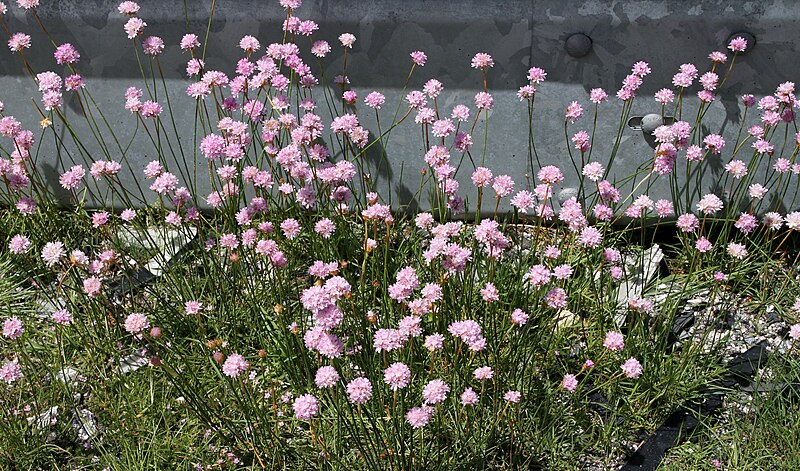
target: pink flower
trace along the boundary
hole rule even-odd
[[[473,376],[477,379],[482,381],[492,379],[494,373],[491,367],[487,366],[477,368],[473,373]]]
[[[300,420],[309,421],[317,415],[319,411],[319,404],[317,399],[312,394],[305,394],[295,399],[293,406],[295,416]]]
[[[717,212],[721,210],[724,206],[722,200],[714,194],[707,194],[698,202],[696,206],[698,211],[699,211],[706,215],[712,214]]]
[[[331,47],[328,42],[323,40],[318,40],[320,41],[315,41],[312,45],[311,49],[311,53],[315,56],[320,58],[324,58],[331,51]]]
[[[519,403],[521,399],[521,394],[519,391],[513,390],[509,390],[511,391],[507,391],[504,395],[504,400],[505,400],[511,403]]]
[[[513,325],[520,326],[525,325],[527,322],[529,317],[527,313],[526,313],[520,309],[515,309],[511,315],[511,321]]]
[[[185,51],[193,49],[199,47],[200,45],[199,39],[197,35],[189,33],[191,34],[185,34],[182,38],[180,42],[180,48]]]
[[[284,235],[287,239],[292,240],[300,234],[301,230],[300,224],[296,220],[292,218],[288,218],[281,222],[280,226],[282,231]]]
[[[162,106],[158,103],[150,100],[146,100],[141,106],[140,112],[143,118],[155,118],[159,116],[162,112]]]
[[[343,33],[338,38],[342,45],[343,46],[347,48],[352,48],[352,47],[356,40],[356,38],[353,34],[349,33]]]
[[[622,366],[621,364],[621,369],[625,375],[629,378],[635,379],[639,377],[643,372],[642,366],[639,361],[632,357],[631,356]]]
[[[424,388],[422,393],[425,404],[436,404],[444,401],[450,391],[450,387],[443,381],[439,379],[436,379],[429,382]]]
[[[401,362],[395,362],[384,370],[384,382],[389,385],[391,390],[394,391],[404,388],[409,384],[411,377],[411,371],[406,365]]]
[[[64,43],[57,47],[54,54],[57,64],[61,65],[66,64],[71,64],[76,63],[80,60],[80,55],[76,48],[72,44],[68,43]]]
[[[223,365],[222,370],[225,375],[233,378],[237,377],[243,373],[249,368],[249,364],[242,355],[234,353],[228,356]]]
[[[339,380],[340,376],[334,367],[330,366],[323,366],[318,369],[315,376],[315,383],[318,388],[333,388]]]
[[[745,258],[749,254],[746,248],[743,244],[732,242],[727,246],[727,253],[734,258],[741,260]]]
[[[260,48],[260,42],[254,37],[250,35],[246,35],[241,38],[239,43],[239,47],[245,51],[245,52],[250,53],[254,52]]]
[[[27,10],[37,8],[39,5],[39,0],[17,0],[17,5],[21,8]]]
[[[705,149],[711,151],[712,153],[719,154],[725,145],[725,140],[720,135],[714,134],[710,134],[705,137],[703,141],[705,145]]]
[[[789,337],[796,341],[800,340],[800,324],[795,324],[790,327]]]
[[[46,266],[51,267],[58,263],[66,254],[64,248],[63,243],[59,242],[50,242],[44,245],[41,255],[42,258],[45,262]]]
[[[370,107],[374,109],[380,109],[385,102],[385,96],[379,92],[373,91],[366,96],[364,102]]]
[[[413,64],[415,64],[419,66],[424,66],[427,60],[427,57],[425,53],[421,51],[414,51],[410,53],[411,60],[415,63]]]
[[[731,40],[728,46],[729,49],[735,52],[744,52],[747,47],[747,41],[742,37],[738,36]]]
[[[72,316],[70,312],[65,309],[60,309],[52,312],[52,317],[53,321],[59,324],[64,325],[70,325],[72,322]]]
[[[623,336],[621,333],[614,331],[610,331],[606,333],[605,339],[603,343],[604,347],[612,351],[621,351],[624,347],[624,341]]]
[[[124,29],[129,39],[133,39],[142,33],[143,29],[148,25],[144,21],[136,17],[132,17],[134,18],[130,18],[124,26]]]
[[[433,333],[435,334],[428,335],[425,339],[424,345],[427,350],[432,352],[437,350],[441,350],[443,348],[444,338],[443,334],[437,333]]]
[[[433,413],[433,408],[426,406],[416,407],[409,410],[406,415],[406,419],[410,426],[414,429],[422,428],[431,420]]]
[[[462,405],[467,406],[471,406],[477,404],[479,401],[479,395],[471,388],[466,388],[464,392],[462,393],[460,397]]]
[[[187,315],[196,315],[202,310],[203,306],[201,302],[195,300],[191,300],[184,303],[184,308]]]
[[[490,184],[493,177],[492,172],[488,168],[482,167],[477,167],[473,172],[471,177],[472,181],[475,186],[480,188],[488,186]]]
[[[162,53],[164,49],[164,44],[163,40],[159,37],[155,36],[150,36],[143,40],[142,44],[143,48],[145,54],[149,55],[156,56]]]
[[[124,1],[119,4],[118,9],[119,13],[124,15],[131,16],[135,15],[139,11],[140,7],[138,4],[132,1]]]
[[[494,302],[499,300],[499,295],[498,291],[493,283],[487,283],[485,288],[481,289],[480,292],[482,297],[485,302]]]
[[[603,237],[601,232],[595,227],[590,226],[584,228],[581,232],[579,237],[578,242],[585,247],[595,248],[599,246],[602,242]]]
[[[15,317],[10,317],[4,321],[2,335],[7,338],[14,340],[18,339],[24,332],[24,328],[23,324],[19,318]]]
[[[700,237],[695,244],[695,248],[701,253],[705,253],[709,251],[713,248],[713,244],[705,237]]]
[[[10,38],[8,42],[9,49],[13,52],[19,52],[23,50],[31,47],[31,38],[29,35],[22,33],[14,33]]]
[[[145,315],[137,313],[132,313],[125,319],[124,326],[126,331],[132,334],[137,334],[150,327],[150,324],[148,319]]]
[[[577,389],[578,383],[576,376],[573,374],[567,374],[562,378],[561,386],[568,391],[573,392]]]
[[[486,69],[494,66],[494,62],[492,56],[486,53],[480,52],[475,54],[471,61],[471,66],[472,68],[485,70]]]
[[[590,91],[590,100],[592,103],[599,104],[607,100],[608,96],[607,92],[606,92],[601,88],[595,88]]]
[[[699,220],[694,214],[688,213],[679,216],[675,225],[684,232],[689,233],[693,232],[699,228]]]
[[[14,254],[21,254],[27,252],[31,245],[30,241],[25,235],[18,234],[13,237],[9,243],[9,251]]]
[[[480,92],[475,95],[475,106],[479,109],[485,110],[489,110],[493,107],[494,101],[493,103],[493,98],[491,94],[484,92]]]
[[[537,174],[537,179],[544,183],[549,184],[557,184],[561,182],[564,178],[563,174],[559,168],[551,165],[540,168]]]
[[[583,153],[587,153],[590,148],[590,137],[586,131],[581,130],[574,135],[571,140],[574,144],[576,150],[578,150]]]
[[[673,91],[666,88],[664,88],[655,93],[655,99],[659,104],[665,105],[674,101],[675,95]]]
[[[94,276],[83,280],[83,288],[84,292],[90,297],[94,297],[100,293],[102,285],[100,279]]]
[[[349,401],[356,404],[365,404],[372,396],[372,386],[370,382],[367,378],[362,377],[352,380],[347,386],[347,390]]]
[[[564,309],[567,305],[567,295],[565,290],[561,288],[553,288],[545,295],[544,300],[548,306],[554,309]]]
[[[5,381],[9,385],[22,378],[22,371],[16,359],[5,362],[0,369],[0,380]]]
[[[324,218],[315,223],[315,232],[316,232],[326,239],[329,239],[334,232],[336,228],[335,223],[328,218]]]
[[[582,117],[583,113],[583,109],[581,105],[576,101],[572,101],[568,106],[565,115],[565,119],[566,119],[573,123],[577,120]]]

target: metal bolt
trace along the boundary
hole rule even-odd
[[[582,33],[575,33],[568,37],[565,42],[565,49],[570,56],[578,58],[588,55],[592,49],[592,39],[588,36]]]

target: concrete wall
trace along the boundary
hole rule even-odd
[[[409,87],[418,90],[429,77],[441,80],[446,87],[439,103],[448,113],[454,104],[467,103],[474,110],[473,95],[482,88],[481,73],[469,67],[471,57],[480,50],[493,54],[496,66],[489,73],[488,85],[495,98],[495,109],[490,118],[486,165],[498,173],[512,174],[520,187],[531,172],[527,142],[527,107],[514,96],[532,65],[544,68],[549,74],[537,95],[534,131],[541,164],[557,164],[567,175],[566,186],[575,186],[577,178],[568,157],[563,128],[563,113],[570,100],[579,100],[587,111],[583,119],[570,127],[570,135],[580,129],[592,130],[589,89],[603,86],[612,97],[634,62],[646,59],[654,70],[640,90],[632,115],[642,115],[660,111],[651,94],[668,84],[681,63],[692,62],[703,72],[708,52],[724,49],[731,32],[748,31],[758,39],[750,54],[740,57],[718,100],[704,117],[708,132],[721,132],[732,144],[744,112],[735,98],[742,93],[771,94],[779,83],[798,77],[800,62],[794,61],[799,37],[800,3],[783,0],[745,1],[489,0],[305,0],[296,15],[317,21],[321,27],[314,37],[334,43],[341,32],[352,32],[358,39],[348,61],[348,75],[359,96],[358,114],[372,131],[377,132],[372,112],[362,104],[363,96],[375,89],[387,95],[387,104],[382,111],[382,125],[390,121],[410,65],[408,52],[419,49],[428,53],[428,65],[415,71]],[[72,42],[83,56],[78,67],[121,141],[127,144],[134,136],[135,120],[122,106],[125,87],[143,84],[131,44],[122,30],[125,19],[116,12],[116,0],[43,0],[38,12],[56,43]],[[149,24],[145,34],[160,35],[169,46],[161,58],[185,154],[190,156],[200,140],[193,142],[194,103],[183,94],[188,81],[183,74],[187,56],[176,46],[184,32],[194,32],[203,38],[211,0],[142,0],[139,16]],[[231,72],[241,52],[236,46],[243,34],[253,34],[264,44],[280,40],[284,12],[276,0],[218,0],[207,53],[207,67]],[[409,122],[393,132],[388,148],[389,164],[380,173],[380,185],[408,203],[418,188],[423,154],[418,127]],[[23,75],[20,58],[4,48],[0,53],[0,97],[8,114],[13,114],[34,130],[39,119],[30,100],[40,97],[31,79]],[[35,71],[63,71],[52,58],[52,48],[32,17],[13,5],[5,19],[11,30],[30,33],[35,47],[27,55]],[[652,150],[639,132],[626,128],[612,174],[622,178],[652,158]],[[611,150],[622,104],[617,99],[602,105],[592,158],[605,162]],[[58,188],[58,174],[80,156],[55,151],[53,132],[44,133],[38,163],[53,188]],[[154,149],[140,129],[126,156],[137,171],[155,157]],[[592,37],[592,52],[577,59],[565,53],[564,40],[578,31]],[[710,162],[702,191],[714,188],[732,149]],[[341,47],[323,61],[329,78],[341,71]],[[651,197],[669,196],[669,187],[663,179],[650,190]],[[73,119],[80,118],[81,108],[73,97],[64,106]],[[483,122],[476,127],[474,154],[480,158]],[[684,106],[684,118],[693,121],[696,97]],[[471,164],[460,173],[463,188],[467,189]],[[134,189],[134,175],[125,172],[121,180]],[[59,125],[57,133],[68,142],[69,134]],[[368,158],[377,159],[377,145]],[[95,159],[103,158],[92,145]],[[208,180],[201,167],[201,183]],[[305,51],[304,58],[312,64],[312,57]],[[208,187],[197,189],[204,196]]]

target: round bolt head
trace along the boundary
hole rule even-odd
[[[642,118],[641,125],[641,130],[646,134],[652,134],[653,131],[663,124],[663,120],[660,114],[647,114]]]
[[[568,37],[565,42],[565,49],[570,56],[578,58],[588,55],[592,49],[592,41],[590,37],[582,33],[575,33]]]

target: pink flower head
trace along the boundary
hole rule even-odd
[[[2,336],[12,340],[16,340],[23,334],[24,330],[23,324],[19,318],[15,317],[11,317],[4,320],[3,327]]]
[[[607,100],[608,96],[607,92],[601,88],[595,88],[590,91],[590,100],[592,103],[599,104]]]
[[[58,263],[65,255],[66,253],[64,249],[63,243],[59,242],[48,242],[44,247],[42,251],[41,256],[47,266],[51,267]]]
[[[260,42],[254,37],[250,35],[244,35],[239,42],[239,47],[245,51],[245,52],[250,53],[254,52],[260,48]]]
[[[513,390],[509,390],[511,391],[507,391],[504,395],[504,400],[505,400],[510,403],[519,403],[521,399],[521,394],[519,391]]]
[[[732,39],[729,44],[728,47],[730,50],[736,52],[736,53],[745,51],[747,47],[747,40],[740,36],[736,36],[738,37]]]
[[[25,235],[18,234],[13,237],[9,243],[9,251],[14,254],[21,254],[27,252],[31,245],[30,241]]]
[[[353,34],[349,33],[344,33],[339,36],[339,40],[342,45],[343,46],[347,48],[352,48],[352,47],[356,40],[356,38]]]
[[[65,309],[60,309],[53,312],[51,318],[52,316],[53,321],[61,325],[70,325],[72,322],[72,316],[70,312]]]
[[[409,410],[406,415],[406,420],[413,429],[423,428],[431,419],[433,415],[433,408],[426,406],[416,407]]]
[[[701,212],[706,215],[714,214],[722,209],[724,205],[720,198],[713,194],[706,194],[697,204],[697,210]]]
[[[800,324],[795,324],[790,327],[789,337],[796,341],[800,340]]]
[[[487,366],[477,368],[473,373],[473,376],[477,379],[481,381],[489,380],[493,378],[494,373],[491,367]]]
[[[144,21],[137,17],[133,17],[128,20],[124,26],[124,29],[129,39],[133,39],[140,35],[143,31],[143,30],[147,25]]]
[[[27,10],[33,9],[38,7],[39,5],[39,0],[17,0],[17,5],[21,8]]]
[[[222,367],[222,370],[225,375],[233,378],[237,377],[249,369],[249,364],[241,354],[233,353],[227,357]]]
[[[527,77],[530,82],[534,84],[538,84],[543,82],[546,78],[547,74],[545,70],[541,68],[537,67],[533,67],[529,69]]]
[[[486,69],[494,66],[494,62],[492,56],[486,53],[480,52],[475,54],[471,61],[471,67],[473,68],[485,70]]]
[[[100,279],[94,276],[83,280],[83,287],[84,293],[91,297],[95,297],[100,293],[102,286]]]
[[[460,397],[462,405],[467,406],[471,406],[476,405],[479,401],[479,395],[471,388],[466,388],[464,392],[462,393]]]
[[[333,388],[339,380],[340,376],[334,367],[330,366],[323,366],[318,369],[315,376],[315,383],[318,388]]]
[[[365,98],[365,104],[371,108],[376,109],[380,109],[385,102],[385,95],[375,91],[368,94]]]
[[[193,49],[199,47],[200,45],[199,39],[197,35],[189,33],[190,34],[185,34],[182,38],[180,42],[180,48],[184,51]]]
[[[542,167],[537,174],[537,179],[544,183],[549,184],[557,184],[561,182],[564,178],[563,174],[559,168],[555,166],[550,165]]]
[[[435,404],[443,402],[446,399],[447,395],[450,391],[450,387],[443,381],[439,379],[435,379],[426,384],[422,393],[425,404]]]
[[[22,371],[16,359],[9,361],[5,362],[0,369],[0,380],[5,381],[9,385],[17,381],[23,377]]]
[[[612,351],[621,351],[624,347],[624,341],[623,336],[621,333],[614,331],[610,331],[606,333],[605,339],[603,343],[604,347]]]
[[[71,64],[76,63],[80,60],[80,55],[77,50],[72,44],[68,43],[64,43],[57,47],[54,54],[57,64],[61,65],[66,64]]]
[[[137,334],[150,327],[149,319],[145,315],[138,313],[131,313],[126,319],[124,323],[125,330],[132,334]]]
[[[577,120],[582,117],[583,113],[583,109],[581,105],[576,101],[572,101],[568,106],[565,115],[565,119],[566,119],[573,123]]]
[[[569,392],[573,392],[577,389],[578,383],[576,376],[573,374],[567,374],[562,378],[561,386]]]
[[[384,370],[384,382],[389,385],[391,390],[396,391],[404,388],[409,384],[411,377],[411,371],[403,362],[395,362]]]
[[[520,326],[525,325],[527,322],[529,317],[527,313],[526,313],[520,309],[515,309],[511,315],[511,321],[513,325]]]
[[[480,92],[475,95],[475,105],[478,109],[487,110],[491,109],[494,103],[492,95],[486,92]]]
[[[9,49],[13,52],[19,52],[23,50],[31,47],[31,38],[29,35],[22,33],[14,33],[10,38],[8,42]]]
[[[142,44],[143,48],[145,54],[149,55],[156,56],[162,53],[164,49],[164,41],[160,37],[156,36],[150,36],[143,40]]]
[[[372,383],[366,378],[362,377],[353,380],[347,384],[347,393],[350,402],[357,404],[365,404],[372,396]]]
[[[136,3],[132,1],[124,1],[119,4],[118,9],[119,13],[128,16],[132,16],[136,14],[140,10],[140,6]]]
[[[622,366],[621,364],[621,369],[625,375],[629,378],[635,379],[639,377],[643,372],[642,366],[639,361],[632,357],[631,356]]]
[[[415,63],[413,64],[420,66],[424,66],[427,60],[427,57],[425,53],[421,51],[414,51],[410,53],[411,60]]]
[[[305,394],[295,399],[293,406],[293,410],[296,418],[300,420],[309,421],[317,415],[319,411],[319,404],[317,399],[312,394]]]

